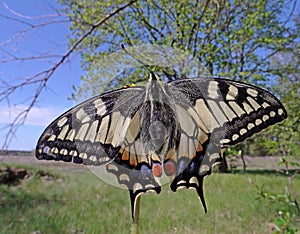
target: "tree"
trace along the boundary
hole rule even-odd
[[[249,0],[245,1],[215,1],[207,0],[203,1],[138,1],[112,19],[106,22],[101,29],[95,31],[93,35],[84,39],[79,48],[81,53],[83,67],[88,73],[81,79],[91,87],[96,86],[100,74],[94,71],[95,67],[93,63],[100,60],[108,54],[119,49],[119,45],[123,43],[130,45],[135,45],[143,43],[151,43],[167,45],[189,52],[210,71],[213,76],[223,76],[236,80],[264,86],[272,78],[280,76],[286,71],[273,67],[273,58],[280,53],[288,48],[297,36],[294,28],[288,25],[295,8],[296,1],[273,1],[265,0],[253,1]],[[70,41],[71,45],[81,37],[94,24],[98,16],[101,17],[111,10],[112,6],[109,2],[89,1],[72,1],[60,0],[65,7],[65,11],[72,21],[71,29],[73,33]],[[109,89],[124,85],[124,82],[135,82],[133,76],[126,75],[127,79],[120,79],[116,82],[109,83]],[[87,89],[77,89],[77,95],[81,96]],[[227,170],[226,160],[220,165],[225,165],[223,170]],[[95,94],[99,91],[93,88]]]
[[[270,88],[280,97],[288,113],[288,118],[283,122],[271,127],[266,131],[262,133],[264,141],[255,141],[258,147],[270,149],[270,153],[275,153],[283,156],[287,155],[300,158],[299,150],[300,150],[300,109],[299,110],[300,102],[300,50],[300,45],[299,41],[296,41],[274,57],[272,61],[272,65],[275,72],[276,68],[278,76],[274,83]],[[295,19],[297,36],[299,39],[300,33],[299,34],[300,27],[300,14]]]
[[[272,75],[274,70],[271,66],[272,57],[287,47],[295,38],[295,33],[287,24],[294,9],[292,9],[288,16],[283,17],[288,11],[288,7],[293,7],[294,1],[280,1],[276,2],[265,0],[255,1],[237,1],[233,2],[223,1],[208,1],[158,1],[139,1],[132,5],[125,11],[119,14],[94,33],[91,37],[86,38],[80,46],[84,68],[88,71],[92,62],[117,49],[122,42],[131,45],[150,43],[164,44],[190,52],[205,66],[209,69],[213,76],[222,75],[237,80],[256,82],[260,80],[266,80]],[[106,2],[90,1],[60,1],[66,6],[65,10],[73,23],[71,29],[73,33],[71,40],[71,44],[84,34],[96,20],[109,12],[113,6]]]

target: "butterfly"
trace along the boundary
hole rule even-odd
[[[242,141],[265,128],[287,118],[286,110],[277,98],[263,89],[247,84],[226,79],[216,78],[179,79],[168,83],[163,82],[155,73],[150,72],[149,81],[144,85],[126,86],[122,88],[99,95],[85,101],[64,113],[50,124],[43,133],[38,141],[35,154],[38,159],[62,161],[97,166],[105,165],[106,171],[116,176],[119,184],[126,186],[130,193],[132,218],[134,219],[137,197],[146,192],[152,192],[161,193],[161,178],[169,178],[171,191],[176,191],[182,188],[194,188],[206,212],[207,211],[203,193],[203,179],[211,173],[214,164],[220,162],[225,149]]]

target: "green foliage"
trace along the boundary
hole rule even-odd
[[[295,31],[285,23],[289,19],[286,15],[293,6],[294,1],[276,1],[264,0],[254,1],[250,0],[244,1],[240,0],[234,1],[172,1],[148,1],[142,0],[136,2],[124,11],[118,14],[82,42],[79,50],[82,56],[82,66],[88,73],[83,79],[93,79],[92,71],[94,68],[93,63],[100,60],[112,51],[118,50],[121,43],[135,45],[152,43],[171,46],[188,52],[196,58],[215,76],[225,76],[233,79],[255,83],[260,83],[267,80],[278,71],[271,66],[272,57],[289,46],[296,36]],[[70,28],[72,32],[70,39],[71,45],[87,31],[94,24],[119,5],[123,1],[108,1],[76,0],[72,1],[60,0],[70,18],[72,24]],[[120,79],[121,87],[124,83]],[[99,78],[102,74],[96,74]],[[115,83],[110,85],[114,87]]]
[[[268,149],[267,153],[271,154],[275,154],[285,156],[300,158],[300,107],[300,72],[296,73],[291,73],[281,77],[277,79],[276,84],[271,88],[281,97],[281,101],[286,109],[288,114],[288,118],[285,121],[270,127],[265,131],[261,133],[253,140],[257,148],[261,148]],[[297,54],[289,54],[289,60],[294,60],[292,61],[299,63],[293,65],[294,69],[300,68],[299,58]],[[290,66],[291,62],[287,65]],[[287,56],[286,54],[283,55]]]
[[[278,234],[283,233],[288,233],[290,234],[297,233],[297,228],[295,227],[295,223],[298,217],[297,216],[297,209],[295,206],[295,201],[292,194],[287,190],[286,190],[284,194],[268,192],[264,190],[263,186],[259,187],[257,187],[257,188],[259,195],[258,199],[264,199],[266,202],[268,206],[276,204],[276,208],[275,217],[273,218],[275,226],[273,227],[275,228],[274,233]]]
[[[120,49],[120,44],[133,45],[152,43],[169,46],[183,50],[191,54],[211,72],[213,76],[223,76],[260,85],[267,85],[277,77],[277,82],[273,88],[273,93],[280,97],[288,112],[288,119],[247,141],[243,149],[247,153],[259,155],[288,153],[290,155],[298,156],[300,151],[299,120],[300,113],[299,92],[299,58],[300,53],[299,46],[296,42],[299,37],[299,30],[295,28],[300,24],[299,16],[295,21],[295,26],[286,23],[292,21],[290,17],[293,12],[295,0],[284,0],[276,1],[264,0],[254,1],[250,0],[224,1],[149,1],[141,0],[133,4],[128,8],[114,16],[92,34],[83,40],[78,48],[82,57],[82,67],[88,72],[82,78],[82,86],[73,90],[77,94],[72,94],[71,99],[90,97],[115,88],[119,88],[127,84],[141,82],[147,79],[146,72],[139,68],[128,70],[124,67],[117,67],[120,63],[119,59],[106,60],[107,56],[112,52]],[[59,0],[72,22],[71,28],[70,46],[89,30],[93,25],[119,6],[123,1],[65,0]],[[103,65],[107,65],[105,71],[97,69]],[[115,76],[113,80],[110,76]]]

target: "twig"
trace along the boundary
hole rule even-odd
[[[0,100],[0,102],[4,100],[8,100],[9,96],[13,93],[18,89],[32,84],[36,84],[38,85],[34,93],[31,98],[32,99],[27,108],[19,113],[12,122],[12,123],[7,125],[8,131],[5,137],[4,143],[2,148],[6,149],[14,136],[17,129],[22,125],[23,125],[29,113],[32,108],[37,102],[38,98],[43,90],[47,87],[47,83],[48,81],[56,71],[77,48],[82,42],[86,38],[90,35],[105,22],[123,10],[137,1],[138,0],[133,0],[121,6],[105,16],[104,18],[93,24],[89,30],[77,40],[65,54],[61,56],[61,57],[53,66],[48,69],[38,73],[26,79],[22,82],[16,85],[11,86],[6,90],[4,92],[0,93],[0,97],[3,96]],[[16,14],[18,13],[12,12]]]

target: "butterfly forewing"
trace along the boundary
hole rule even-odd
[[[243,83],[233,81],[224,79],[183,79],[170,83],[170,88],[177,94],[173,97],[179,105],[183,105],[188,111],[199,127],[204,131],[212,134],[212,139],[223,146],[232,145],[240,142],[267,127],[268,126],[281,121],[287,117],[286,111],[278,99],[268,92],[257,87]]]
[[[124,139],[123,135],[127,125],[129,125],[131,118],[138,109],[142,102],[143,98],[143,88],[137,88],[133,89],[129,89],[119,90],[95,97],[84,102],[73,108],[65,113],[50,124],[39,139],[36,150],[36,155],[38,159],[70,161],[77,163],[83,163],[89,165],[99,165],[105,163],[114,158],[117,154]]]

